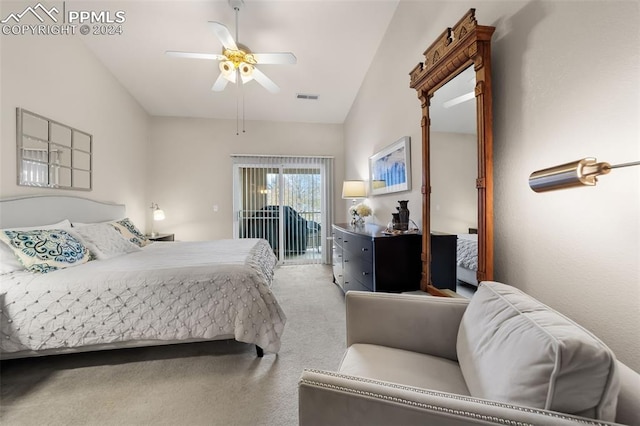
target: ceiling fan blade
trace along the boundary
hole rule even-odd
[[[228,28],[224,25],[218,22],[213,21],[209,21],[209,24],[212,30],[217,37],[225,48],[235,50],[239,50]]]
[[[290,52],[283,52],[281,53],[253,53],[253,55],[256,60],[258,64],[296,64],[297,60],[296,56]]]
[[[211,90],[214,91],[223,91],[229,81],[225,77],[221,72],[220,74],[213,85]]]
[[[258,69],[254,68],[252,75],[255,80],[264,87],[271,93],[278,93],[280,90],[279,86],[278,86],[268,77]]]
[[[227,58],[223,55],[219,54],[195,53],[189,52],[171,51],[166,51],[165,54],[169,56],[187,58],[201,59],[214,60],[223,60]]]

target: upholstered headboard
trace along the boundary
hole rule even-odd
[[[125,218],[126,211],[125,206],[121,204],[102,202],[74,196],[27,196],[0,200],[0,228],[44,225],[58,222],[67,218],[72,222],[99,222]]]

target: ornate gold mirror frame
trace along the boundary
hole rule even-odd
[[[423,224],[422,247],[422,270],[421,289],[435,295],[448,295],[432,285],[430,265],[431,256],[430,199],[431,188],[430,173],[430,124],[429,105],[434,92],[468,67],[474,65],[476,79],[475,90],[477,122],[477,176],[476,183],[478,202],[478,264],[477,281],[493,280],[493,164],[492,149],[493,143],[492,122],[491,69],[491,38],[495,28],[487,26],[478,26],[475,17],[475,9],[471,9],[463,18],[451,28],[447,28],[437,40],[424,52],[425,62],[417,65],[410,73],[411,80],[410,87],[417,90],[422,110],[422,193],[423,199],[422,220]]]

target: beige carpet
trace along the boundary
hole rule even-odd
[[[0,424],[9,425],[297,425],[297,382],[303,368],[337,369],[345,346],[344,298],[340,289],[332,283],[330,266],[281,266],[276,272],[273,290],[288,318],[279,355],[267,354],[261,359],[256,357],[254,346],[231,341],[213,342],[120,350],[6,361],[2,362],[0,398]]]

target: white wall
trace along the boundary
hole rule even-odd
[[[342,182],[343,126],[338,124],[315,124],[250,121],[246,122],[246,133],[236,136],[236,120],[154,117],[151,122],[151,149],[149,153],[149,200],[158,203],[165,212],[166,220],[156,223],[155,231],[175,233],[178,240],[204,240],[233,237],[233,204],[232,154],[270,154],[335,156],[335,186]],[[213,205],[218,205],[218,212],[213,211]]]
[[[0,165],[0,197],[53,194],[64,194],[127,204],[127,214],[142,228],[149,212],[145,201],[148,136],[148,115],[85,46],[77,36],[10,36],[2,35],[0,75],[1,104],[0,109]],[[93,190],[89,192],[65,190],[41,189],[16,185],[16,107],[20,107],[87,132],[93,135]]]
[[[621,169],[601,178],[596,188],[582,188],[538,195],[527,188],[528,175],[534,170],[589,156],[616,163],[640,159],[640,78],[640,35],[637,29],[640,5],[636,2],[518,2],[514,1],[438,2],[401,2],[345,124],[345,175],[349,178],[364,178],[367,174],[367,157],[404,134],[412,136],[413,189],[408,195],[375,197],[368,200],[376,212],[376,222],[386,223],[398,199],[410,199],[411,217],[416,218],[420,204],[420,106],[414,90],[410,89],[408,73],[422,58],[422,53],[445,28],[454,24],[471,7],[476,7],[479,24],[496,26],[493,42],[495,201],[495,278],[524,290],[591,330],[613,349],[619,359],[640,372],[640,168]]]

